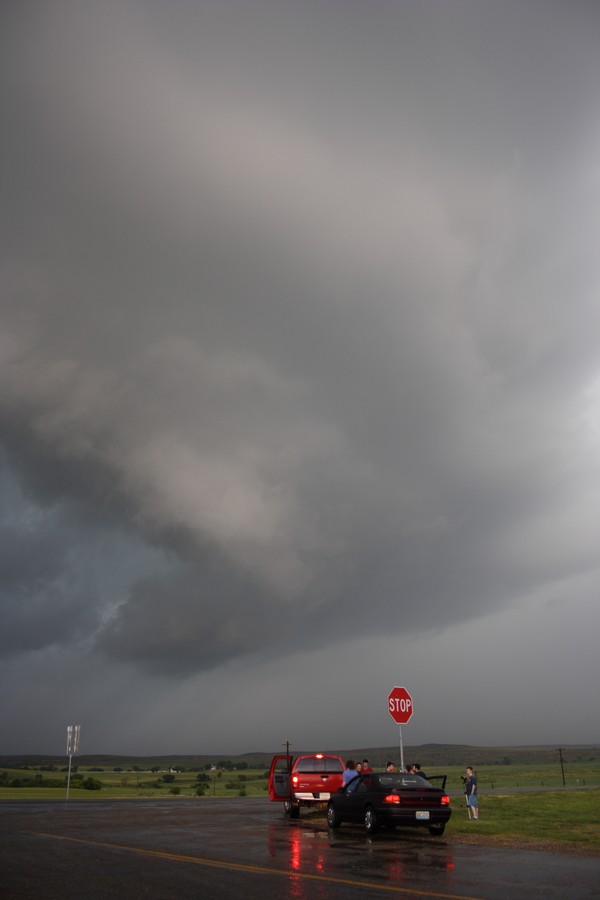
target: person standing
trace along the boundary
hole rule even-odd
[[[362,762],[362,772],[364,773],[368,773],[373,771],[372,767],[370,765],[369,761],[366,757]]]
[[[351,781],[358,777],[359,773],[356,768],[356,762],[352,759],[346,760],[346,768],[343,774],[343,785],[345,786]]]
[[[474,820],[478,820],[478,805],[477,784],[477,780],[472,767],[468,766],[466,769],[465,790],[467,804],[470,808]]]

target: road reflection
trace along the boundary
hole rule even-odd
[[[405,831],[385,831],[373,836],[366,835],[362,830],[350,827],[332,831],[319,821],[293,823],[288,820],[279,820],[268,825],[268,853],[277,865],[301,876],[296,880],[291,873],[288,896],[303,900],[327,895],[326,887],[317,881],[307,880],[307,876],[339,879],[343,878],[355,883],[366,882],[396,886],[405,890],[435,886],[438,891],[452,891],[455,862],[451,846],[442,839]]]

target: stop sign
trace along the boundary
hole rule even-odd
[[[407,723],[413,714],[413,704],[411,696],[404,687],[394,686],[388,697],[388,709],[390,714],[396,723],[400,725]]]

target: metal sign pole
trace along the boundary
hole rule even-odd
[[[402,727],[403,726],[399,725],[399,735],[400,757],[400,761],[401,771],[404,772],[404,767],[403,746]]]
[[[69,763],[68,772],[67,785],[66,798],[67,802],[69,800],[70,782],[71,776],[71,772],[72,754],[69,754]]]
[[[67,728],[67,753],[69,756],[69,762],[67,783],[66,800],[69,800],[71,774],[72,759],[72,755],[78,752],[80,731],[80,725],[73,726],[69,725]]]

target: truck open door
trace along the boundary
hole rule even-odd
[[[289,800],[291,795],[290,788],[290,771],[293,759],[292,755],[278,755],[272,758],[269,774],[268,783],[269,799],[275,801],[284,801]]]

